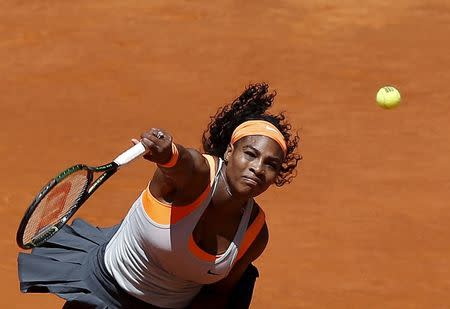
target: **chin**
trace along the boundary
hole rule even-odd
[[[249,187],[245,186],[245,187],[239,189],[235,191],[237,196],[244,198],[253,198],[263,193],[258,190],[253,189]]]

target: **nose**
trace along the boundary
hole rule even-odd
[[[255,174],[258,178],[263,179],[265,173],[262,160],[254,160],[252,165],[250,167],[250,171]]]

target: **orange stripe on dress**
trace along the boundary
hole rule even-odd
[[[260,208],[259,207],[259,212],[257,216],[252,223],[248,228],[244,236],[242,243],[241,243],[236,261],[240,259],[245,253],[251,245],[256,238],[260,232],[265,223],[265,215],[262,209]]]
[[[154,221],[159,224],[165,225],[172,224],[177,222],[189,214],[196,209],[207,196],[211,188],[209,185],[203,192],[193,203],[186,205],[178,206],[180,205],[174,206],[160,201],[155,198],[150,192],[148,188],[143,192],[142,199],[144,209],[149,217]]]
[[[239,248],[238,255],[235,261],[236,262],[242,257],[251,245],[258,235],[265,223],[265,215],[261,208],[259,208],[259,212],[257,216],[252,223],[245,232],[243,240]],[[192,234],[191,234],[189,238],[188,244],[189,248],[193,254],[197,257],[201,259],[209,262],[213,262],[222,255],[214,255],[206,252],[197,245],[194,240]]]
[[[151,193],[148,186],[142,195],[142,201],[144,209],[148,216],[154,221],[159,224],[164,225],[174,224],[195,210],[206,198],[210,192],[212,183],[215,177],[215,163],[214,158],[208,155],[204,155],[208,162],[210,167],[210,183],[195,201],[187,205],[174,205],[162,202],[155,198]]]
[[[196,244],[192,234],[191,234],[188,241],[188,245],[191,252],[197,257],[202,260],[210,262],[214,262],[215,260],[221,256],[222,255],[214,255],[206,252],[202,249]]]

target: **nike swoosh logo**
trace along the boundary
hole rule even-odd
[[[219,275],[221,274],[215,273],[214,273],[210,270],[209,269],[207,273],[213,275]]]
[[[266,125],[266,129],[272,131],[277,132],[277,130],[271,127],[267,126]]]

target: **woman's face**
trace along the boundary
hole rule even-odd
[[[267,136],[251,135],[242,138],[233,145],[228,146],[225,158],[228,162],[226,172],[227,177],[230,188],[233,194],[246,198],[255,197],[267,190],[270,185],[274,183],[279,172],[284,158],[284,154],[279,144]]]

